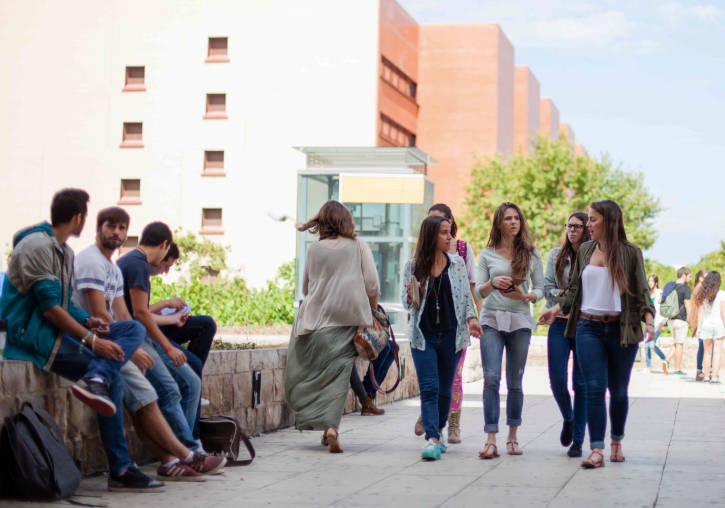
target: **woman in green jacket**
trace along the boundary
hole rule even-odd
[[[576,353],[587,387],[587,419],[592,453],[581,463],[584,468],[598,468],[604,465],[603,451],[606,426],[605,390],[609,389],[610,399],[612,463],[625,461],[621,446],[628,409],[628,384],[638,345],[643,338],[642,321],[648,337],[654,337],[653,317],[654,309],[650,298],[641,250],[627,241],[621,209],[614,201],[606,200],[591,203],[587,225],[593,240],[582,244],[578,251],[568,288],[559,298],[559,302],[541,316],[538,323],[551,325],[558,314],[570,315],[564,335],[576,339]]]

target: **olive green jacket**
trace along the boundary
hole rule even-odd
[[[643,336],[642,324],[646,312],[650,312],[653,317],[655,313],[654,307],[650,298],[642,252],[638,247],[626,241],[620,247],[620,257],[629,287],[629,293],[624,292],[621,296],[622,311],[620,316],[621,336],[621,345],[628,345],[636,344],[642,340]],[[593,252],[598,242],[593,240],[583,243],[579,248],[568,288],[558,299],[563,314],[570,316],[565,332],[565,336],[571,338],[575,337],[582,299],[580,281],[583,270],[589,263]]]

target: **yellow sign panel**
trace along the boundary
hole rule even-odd
[[[418,204],[422,204],[424,200],[425,179],[423,175],[405,176],[344,175],[340,176],[340,197],[341,202],[358,203]]]

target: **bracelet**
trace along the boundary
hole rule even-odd
[[[85,336],[81,339],[81,342],[84,343],[88,344],[88,339],[95,334],[90,330],[89,329]]]
[[[93,333],[91,337],[91,351],[94,352],[95,352],[95,341],[97,337],[95,333]]]

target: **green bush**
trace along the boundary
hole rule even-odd
[[[193,234],[176,231],[175,236],[180,249],[180,257],[177,268],[183,275],[178,281],[166,283],[159,275],[152,278],[151,302],[156,302],[176,295],[185,300],[194,314],[204,314],[212,316],[219,326],[266,326],[280,324],[292,324],[294,317],[294,261],[285,264],[280,267],[275,278],[267,283],[263,288],[249,288],[243,277],[233,274],[227,274],[225,255],[229,248],[215,244],[207,239],[198,240]],[[208,275],[211,273],[218,273],[213,277]]]

